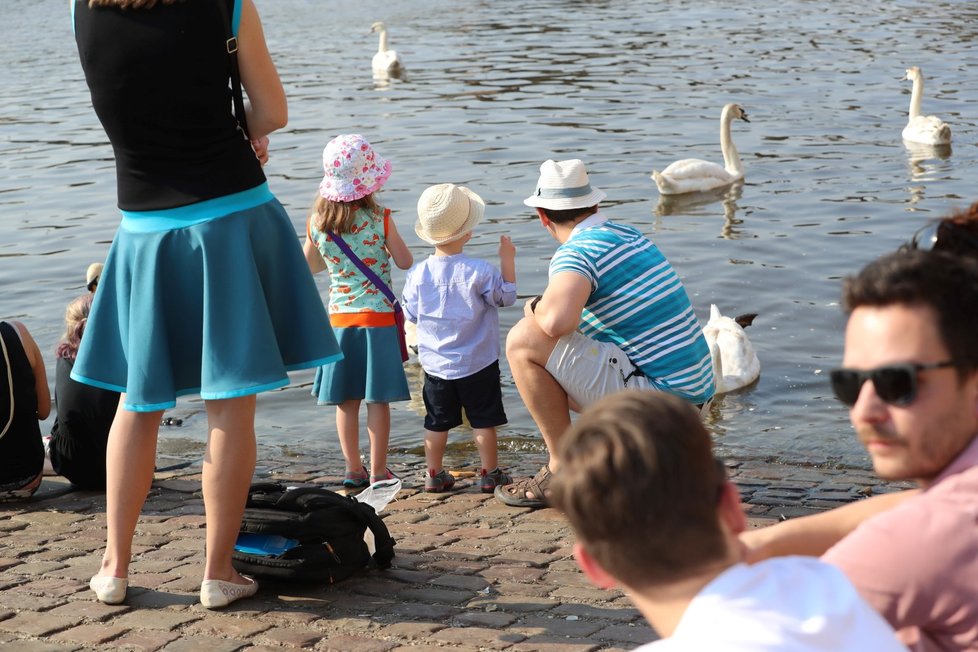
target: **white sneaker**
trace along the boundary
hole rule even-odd
[[[105,576],[95,576],[91,578],[89,586],[96,594],[98,600],[105,604],[113,605],[120,604],[125,600],[128,584],[127,578],[120,578]]]
[[[258,583],[250,577],[241,576],[249,581],[249,584],[240,584],[219,580],[204,580],[201,585],[200,594],[200,601],[205,608],[212,609],[224,607],[237,600],[255,595],[258,589]]]

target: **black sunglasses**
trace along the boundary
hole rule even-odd
[[[978,249],[978,237],[967,228],[963,228],[959,225],[944,219],[939,218],[930,220],[913,234],[910,240],[903,248],[929,251],[939,246],[942,241],[949,239],[962,239],[968,246]]]
[[[923,364],[908,363],[884,366],[868,370],[860,370],[843,368],[835,369],[830,372],[831,383],[835,396],[846,406],[852,407],[858,399],[863,383],[868,380],[872,380],[877,396],[886,403],[897,406],[906,406],[914,401],[918,388],[917,377],[920,371],[956,366],[953,360],[935,363]]]

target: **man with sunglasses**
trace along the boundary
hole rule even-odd
[[[562,471],[552,480],[552,503],[564,512],[577,537],[573,555],[589,580],[599,588],[621,587],[662,638],[639,649],[643,651],[704,651],[879,652],[905,649],[897,640],[891,627],[866,604],[840,570],[816,559],[803,557],[774,559],[747,566],[737,535],[748,525],[737,488],[727,479],[725,465],[713,456],[711,438],[694,406],[669,394],[627,389],[594,402],[565,434],[559,450]]]
[[[875,471],[885,480],[914,480],[921,490],[880,496],[811,517],[796,519],[742,536],[754,560],[777,554],[823,554],[823,559],[842,568],[866,599],[896,628],[902,640],[916,650],[978,650],[978,352],[978,264],[972,258],[935,251],[910,250],[884,256],[844,282],[843,302],[848,314],[843,367],[830,373],[835,395],[849,407],[852,426],[871,457]]]

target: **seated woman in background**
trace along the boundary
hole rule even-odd
[[[20,321],[0,322],[0,502],[30,497],[41,486],[44,452],[40,434],[39,421],[48,418],[51,408],[51,399],[43,359],[36,343],[26,327]]]
[[[52,467],[56,473],[63,476],[80,489],[104,489],[106,482],[106,448],[108,435],[120,398],[119,393],[80,383],[70,378],[71,373],[93,300],[93,293],[88,293],[78,297],[67,306],[65,314],[66,331],[56,349],[55,420],[52,429],[49,450]]]

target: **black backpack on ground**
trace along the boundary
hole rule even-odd
[[[278,483],[259,483],[251,486],[241,528],[243,534],[277,536],[289,540],[290,549],[272,553],[256,554],[235,549],[232,559],[234,567],[241,573],[283,581],[316,582],[333,583],[344,579],[374,564],[381,569],[390,568],[394,554],[394,541],[385,525],[372,506],[324,488],[304,487],[287,490],[285,485]],[[364,537],[368,527],[373,534],[376,552],[371,555]]]

